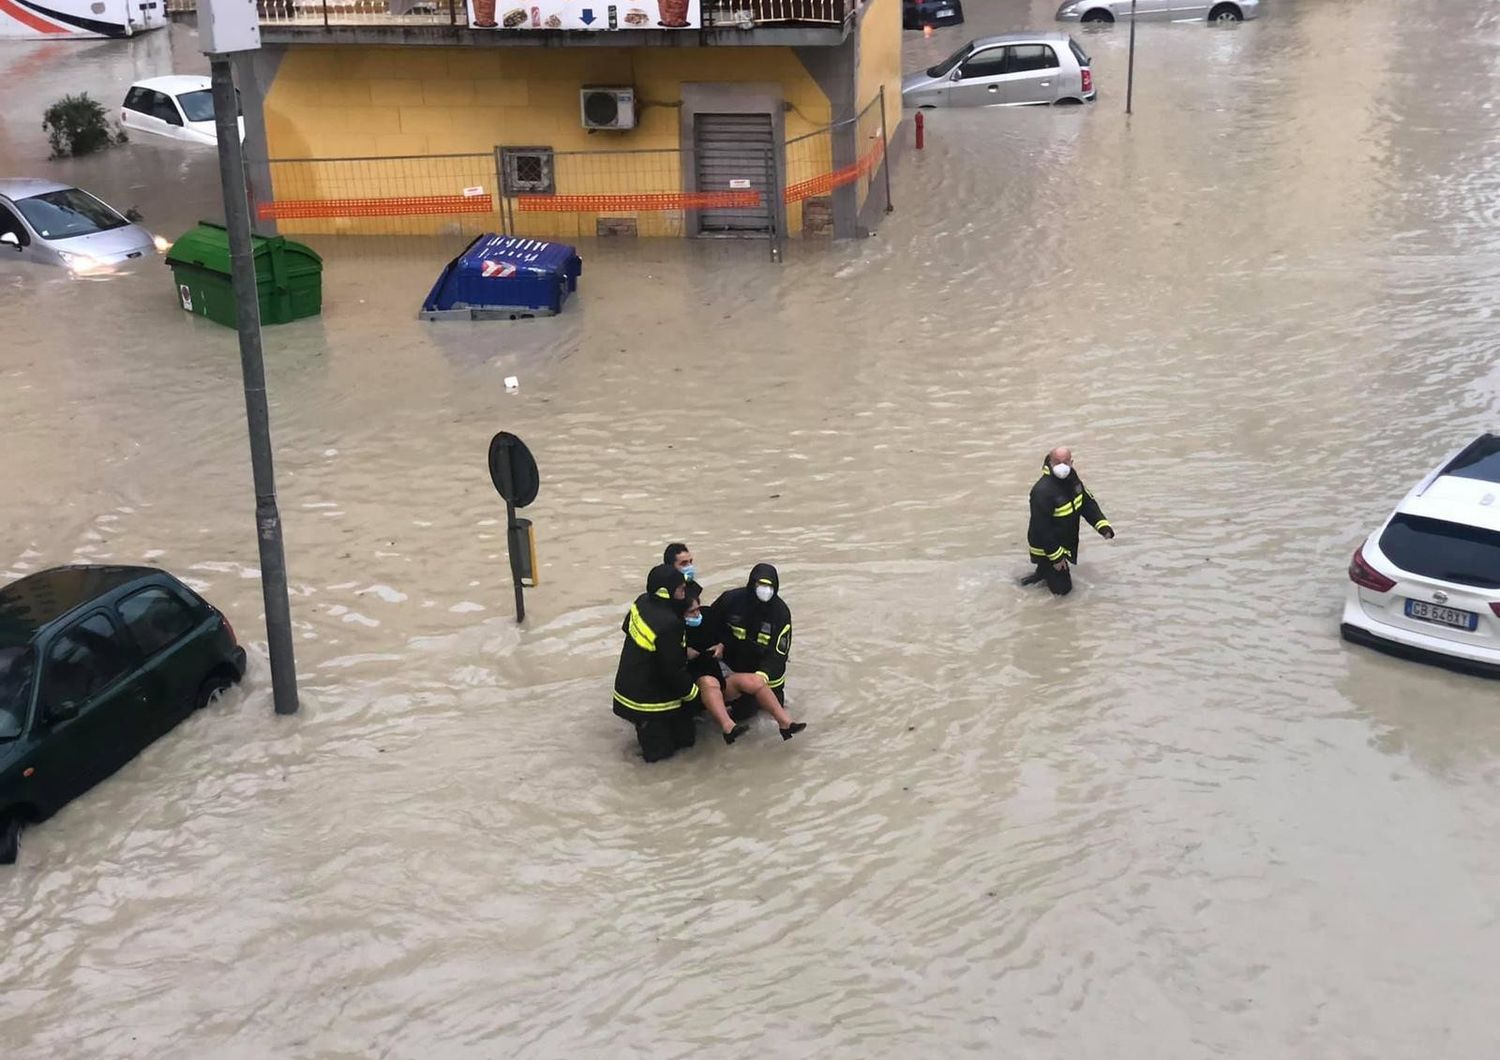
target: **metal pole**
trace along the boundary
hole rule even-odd
[[[884,179],[886,199],[885,212],[888,214],[894,211],[891,195],[891,185],[889,143],[887,132],[884,83],[881,83],[879,91],[881,118],[881,157],[880,161],[884,170]]]
[[[222,54],[210,56],[219,164],[229,246],[256,505],[256,522],[275,711],[287,715],[297,713],[298,698],[281,523],[276,499],[273,461],[265,383],[258,300],[249,211],[237,118],[239,109],[230,59]]]
[[[501,438],[505,458],[501,462],[501,477],[507,510],[507,523],[506,536],[507,554],[514,588],[517,622],[521,623],[525,618],[523,588],[519,568],[519,564],[514,545],[514,531],[516,523],[515,509],[513,500],[515,489],[511,471],[511,444],[509,438]]]
[[[766,196],[770,242],[770,254],[772,263],[779,263],[782,259],[782,249],[780,241],[780,233],[781,227],[778,220],[783,197],[777,185],[776,170],[775,147],[767,149],[765,157],[767,170],[766,175]]]
[[[1126,112],[1128,116],[1133,113],[1133,81],[1135,50],[1136,44],[1137,0],[1131,0],[1131,21],[1129,41],[1129,50],[1127,84],[1127,99]]]

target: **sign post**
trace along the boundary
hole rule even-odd
[[[210,61],[219,166],[228,240],[256,506],[255,515],[275,713],[290,716],[299,708],[281,521],[277,504],[262,347],[257,285],[242,149],[237,120],[239,106],[229,54],[256,50],[261,46],[256,0],[200,0],[198,12],[201,47]],[[190,292],[182,291],[185,308],[191,308]]]
[[[1131,0],[1131,21],[1129,41],[1126,110],[1127,115],[1132,114],[1133,96],[1133,82],[1135,51],[1136,44],[1137,0]]]
[[[536,578],[534,541],[530,521],[516,518],[516,510],[533,503],[539,490],[539,472],[534,458],[522,440],[510,433],[501,431],[492,438],[489,449],[488,462],[492,483],[505,501],[507,510],[506,535],[508,557],[514,588],[517,623],[523,622],[525,615],[523,585],[529,576],[534,586]]]

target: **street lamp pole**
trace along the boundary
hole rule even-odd
[[[256,504],[256,526],[275,712],[281,716],[297,713],[298,698],[281,522],[276,496],[255,268],[249,210],[238,121],[239,106],[229,52],[254,50],[260,46],[258,18],[254,0],[204,0],[199,7],[199,27],[203,50],[209,55],[219,164],[236,308],[236,318]]]
[[[1133,114],[1133,84],[1136,41],[1137,0],[1131,0],[1130,16],[1131,20],[1129,39],[1129,46],[1126,111],[1127,115]]]

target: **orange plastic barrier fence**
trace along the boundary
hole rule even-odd
[[[436,214],[491,213],[494,208],[490,196],[441,195],[367,199],[283,200],[258,204],[257,212],[259,219],[328,218],[432,215]]]
[[[629,195],[524,195],[516,197],[517,208],[522,212],[576,212],[649,211],[758,206],[762,202],[760,193],[753,191],[727,191],[690,193],[656,193]]]
[[[855,162],[836,170],[787,186],[785,193],[785,202],[792,203],[829,192],[836,188],[850,184],[875,170],[883,154],[884,142],[878,139],[868,151]]]

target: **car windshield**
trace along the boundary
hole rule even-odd
[[[1480,588],[1500,588],[1500,532],[1446,521],[1402,514],[1397,514],[1379,540],[1380,550],[1397,566],[1413,574]]]
[[[211,90],[199,90],[179,95],[177,99],[188,121],[193,122],[205,122],[214,120],[214,108]]]
[[[33,229],[44,239],[57,240],[72,238],[126,226],[131,222],[97,199],[77,188],[68,188],[18,200],[14,204]]]
[[[970,42],[936,65],[927,69],[926,74],[931,77],[942,77],[950,72],[966,57],[974,50],[974,43]]]
[[[28,647],[0,648],[0,741],[13,740],[21,736],[29,703],[33,669],[32,654]]]

